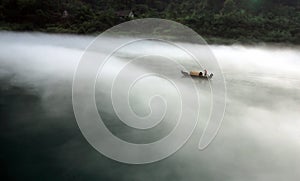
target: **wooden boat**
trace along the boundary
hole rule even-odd
[[[181,70],[181,72],[183,75],[184,76],[188,76],[195,77],[203,79],[211,79],[213,77],[213,73],[205,75],[204,76],[203,72],[199,71],[192,71],[188,72]]]

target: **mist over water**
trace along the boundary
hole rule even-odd
[[[122,164],[109,159],[97,152],[86,142],[79,129],[75,119],[72,107],[72,83],[74,73],[84,50],[94,38],[86,36],[56,35],[33,33],[20,33],[0,32],[0,39],[1,120],[0,137],[2,145],[0,161],[6,165],[7,176],[13,179],[35,179],[52,180],[56,178],[63,180],[218,180],[238,181],[243,180],[299,180],[300,156],[300,119],[299,115],[300,103],[300,52],[299,47],[272,46],[268,45],[246,46],[237,45],[227,46],[214,45],[210,46],[221,67],[226,81],[227,95],[227,106],[222,126],[218,135],[209,147],[203,151],[197,149],[206,120],[199,123],[188,143],[172,156],[159,162],[145,165],[132,165]],[[164,129],[158,128],[151,132],[134,131],[122,126],[110,106],[105,108],[106,102],[101,99],[106,96],[106,92],[102,89],[105,82],[99,81],[96,87],[97,92],[96,97],[98,106],[104,108],[99,111],[105,119],[106,126],[116,135],[126,140],[134,142],[150,142],[158,139],[167,133],[175,125],[171,122],[164,125]],[[173,51],[154,42],[147,42],[138,48],[145,49],[150,47],[158,50],[163,55],[178,57],[188,67],[194,68],[182,53]],[[135,96],[131,97],[132,104],[141,105],[132,108],[139,114],[148,115],[147,107],[136,98],[143,94],[143,87],[138,87],[133,92]],[[209,104],[209,85],[204,82],[195,82],[202,92],[203,104]],[[177,94],[163,81],[158,84],[156,79],[156,88],[166,91],[165,95],[172,96]],[[120,62],[139,52],[130,50],[121,52],[115,57]],[[100,48],[100,53],[107,52],[111,44],[118,44],[118,39],[107,37],[106,46]],[[118,62],[110,67],[109,72],[117,71]],[[208,110],[203,110],[204,117],[208,116]],[[143,82],[151,84],[153,80],[147,79]],[[147,67],[136,66],[137,69],[147,69]],[[150,86],[144,88],[150,91],[154,87]]]

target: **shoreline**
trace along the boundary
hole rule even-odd
[[[300,48],[300,44],[297,44],[289,42],[267,42],[256,40],[252,40],[246,39],[243,41],[233,39],[216,37],[204,36],[199,35],[207,42],[208,46],[227,46],[225,45],[234,46],[253,46],[257,46],[262,47],[267,46],[275,48],[280,48],[281,50],[283,46],[286,48]],[[70,33],[68,32],[57,32],[37,31],[26,31],[10,30],[6,30],[0,29],[0,33],[10,33],[21,34],[44,35],[46,34],[52,36],[58,35],[71,36],[86,37],[95,38],[104,32],[97,32],[89,34]],[[124,37],[128,36],[124,34],[119,35]],[[194,43],[192,42],[186,42],[189,43]]]

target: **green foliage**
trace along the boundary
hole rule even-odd
[[[226,42],[255,42],[259,41],[274,42],[287,42],[300,44],[300,25],[299,0],[184,0],[84,0],[2,0],[0,3],[0,30],[6,30],[29,31],[42,31],[49,32],[89,34],[103,31],[117,24],[130,20],[130,17],[121,17],[117,13],[125,10],[129,11],[132,10],[135,14],[135,18],[144,18],[148,17],[157,18],[164,18],[176,21],[184,24],[190,27],[203,36],[214,42],[224,42],[220,39],[224,39],[231,40]],[[64,15],[64,11],[67,11],[67,16]]]
[[[237,11],[236,2],[235,4],[234,0],[225,0],[224,5],[222,11],[224,13],[231,13]]]

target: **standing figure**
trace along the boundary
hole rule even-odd
[[[204,76],[207,76],[207,70],[205,68],[204,72]]]

